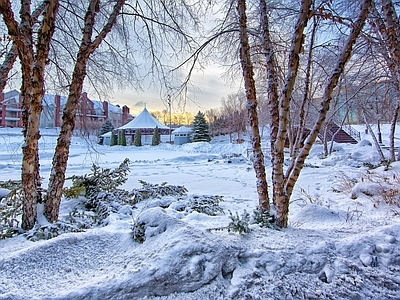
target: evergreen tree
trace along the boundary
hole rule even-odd
[[[156,125],[152,139],[152,146],[155,146],[160,144],[160,139],[159,130],[157,126]]]
[[[107,120],[102,126],[100,130],[100,135],[102,135],[103,134],[111,131],[114,130],[114,126],[112,125],[111,121]]]
[[[141,133],[139,129],[135,131],[134,140],[134,144],[133,142],[134,146],[140,147],[141,145],[142,147],[141,138]]]
[[[112,133],[110,141],[110,146],[113,146],[118,144],[118,137],[117,135]]]
[[[124,130],[120,130],[118,133],[118,145],[124,146],[128,145],[126,144],[126,140],[125,131]]]
[[[195,142],[209,142],[211,139],[210,135],[209,126],[206,121],[203,113],[199,111],[195,117],[194,119],[193,126],[192,141]]]

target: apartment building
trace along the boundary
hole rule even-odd
[[[22,114],[22,111],[21,107],[22,99],[19,92],[14,90],[8,92],[0,94],[0,127],[22,127],[22,122],[21,118]]]
[[[130,109],[125,104],[122,108],[118,105],[114,105],[107,101],[89,100],[87,93],[82,93],[76,115],[77,119],[76,123],[78,127],[83,125],[97,127],[102,124],[107,120],[111,121],[115,128],[124,125],[133,119],[130,113]],[[3,127],[22,127],[21,119],[22,111],[21,106],[22,102],[22,98],[18,90],[13,90],[0,95],[0,125]],[[61,126],[63,109],[67,101],[67,97],[58,95],[45,94],[43,98],[42,105],[43,106],[40,123],[40,128],[52,128]]]

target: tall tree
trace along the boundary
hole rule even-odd
[[[211,141],[209,126],[206,121],[205,119],[205,115],[201,112],[199,111],[195,117],[194,119],[193,126],[192,141],[195,142],[207,142]]]
[[[40,190],[39,155],[38,141],[40,138],[39,128],[40,120],[40,116],[42,108],[41,103],[44,93],[44,74],[50,47],[50,43],[55,29],[55,21],[59,5],[59,1],[45,1],[45,8],[40,8],[43,16],[36,34],[36,44],[34,47],[34,41],[33,22],[37,17],[38,13],[32,14],[30,1],[26,0],[21,0],[20,19],[20,24],[15,20],[10,1],[6,0],[0,1],[0,12],[7,27],[9,34],[15,42],[21,64],[22,74],[22,79],[21,94],[23,98],[23,114],[22,119],[25,142],[23,148],[22,179],[24,197],[23,204],[22,229],[31,229],[34,225],[36,221],[36,206],[41,197]]]
[[[238,0],[237,9],[239,20],[240,59],[242,68],[245,88],[247,101],[247,112],[250,129],[250,136],[253,153],[253,165],[256,175],[256,179],[259,204],[260,211],[264,214],[269,214],[270,208],[265,168],[264,155],[261,148],[261,140],[258,123],[257,102],[257,95],[254,77],[253,64],[251,60],[250,49],[247,27],[246,2],[245,0]]]
[[[112,124],[110,120],[107,120],[102,126],[100,130],[100,135],[107,133],[113,130],[114,130],[114,126]]]
[[[289,167],[284,186],[284,191],[286,198],[284,204],[286,210],[290,206],[288,201],[292,195],[293,189],[311,149],[316,140],[318,135],[321,130],[326,118],[328,112],[330,108],[333,92],[337,86],[341,75],[343,74],[346,63],[350,60],[354,45],[364,26],[371,6],[372,0],[364,0],[358,16],[355,20],[346,41],[343,46],[332,71],[328,79],[324,89],[319,111],[316,121],[302,148],[296,158],[292,163],[294,167]],[[287,214],[277,215],[277,224],[281,227],[286,227],[288,218]]]
[[[378,40],[375,44],[381,54],[382,54],[390,74],[390,79],[393,83],[393,88],[395,92],[396,106],[392,114],[390,137],[390,161],[395,161],[394,137],[395,129],[400,109],[400,21],[392,0],[381,0],[381,12],[379,12],[377,2],[373,3],[371,18],[371,23],[375,26],[371,27],[375,30]],[[400,160],[400,153],[396,160]]]
[[[358,16],[351,26],[351,30],[343,47],[336,59],[334,67],[326,82],[322,97],[321,106],[318,112],[314,126],[304,144],[292,161],[288,169],[284,173],[284,149],[288,131],[290,106],[292,101],[295,83],[299,78],[298,73],[300,62],[300,56],[303,51],[305,39],[304,32],[309,19],[317,12],[311,9],[312,0],[302,0],[300,6],[300,10],[292,36],[288,58],[286,77],[279,92],[278,88],[276,70],[277,62],[273,53],[274,46],[271,38],[266,3],[261,0],[260,5],[263,48],[266,55],[266,64],[268,84],[268,91],[271,119],[271,150],[273,174],[273,196],[276,212],[276,224],[280,227],[287,227],[288,223],[289,200],[293,192],[293,188],[304,165],[305,160],[321,129],[329,109],[333,91],[337,85],[346,64],[350,58],[354,44],[364,25],[371,4],[371,0],[365,0]],[[241,34],[246,32],[245,19],[245,0],[238,0],[238,11],[239,15],[241,60],[248,101],[253,100],[250,104],[256,104],[256,92],[254,84],[254,76],[250,65],[249,54],[242,55],[251,48],[245,44],[248,39]],[[329,19],[333,16],[320,8],[321,18]],[[253,125],[257,127],[258,123]]]
[[[58,221],[59,209],[62,195],[62,191],[65,180],[65,176],[69,154],[71,140],[75,124],[77,110],[87,70],[87,66],[89,58],[99,46],[114,26],[124,4],[126,0],[117,0],[112,11],[109,16],[105,25],[97,35],[93,38],[95,20],[97,15],[100,11],[100,0],[91,0],[85,13],[83,32],[82,38],[79,50],[76,58],[76,62],[71,81],[68,98],[63,112],[61,130],[57,143],[54,156],[45,205],[45,216],[51,222]]]

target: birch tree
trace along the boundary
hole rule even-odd
[[[353,46],[363,27],[371,4],[370,0],[363,1],[359,15],[353,23],[345,43],[336,59],[335,65],[325,84],[319,111],[314,125],[303,146],[294,158],[285,173],[284,170],[284,152],[285,142],[288,132],[290,106],[294,88],[298,75],[300,60],[304,47],[305,37],[304,33],[309,19],[317,12],[312,9],[312,0],[301,0],[300,9],[293,33],[287,60],[286,76],[280,91],[278,88],[276,72],[278,63],[274,55],[274,45],[271,38],[266,1],[260,0],[260,7],[263,49],[265,53],[268,85],[268,94],[270,107],[271,129],[272,183],[273,187],[273,200],[276,211],[276,224],[280,227],[287,227],[288,223],[289,201],[298,178],[311,148],[321,130],[329,110],[333,92],[345,67],[351,56]],[[246,44],[246,38],[240,35],[241,62],[242,68],[247,70],[244,77],[248,99],[256,99],[256,91],[252,89],[254,76],[249,67],[248,57],[241,54],[246,52],[242,49],[250,49]],[[238,1],[238,10],[241,30],[246,30],[243,21],[244,1]],[[250,103],[258,104],[254,100]],[[253,143],[253,150],[257,149]],[[253,94],[247,91],[254,91]]]
[[[393,83],[393,87],[395,92],[396,106],[392,114],[390,133],[390,161],[395,161],[394,137],[394,133],[400,109],[400,20],[395,9],[393,1],[389,0],[382,0],[379,12],[379,6],[376,0],[373,4],[370,20],[373,26],[372,27],[375,31],[377,40],[375,45],[379,50],[383,57],[390,74],[390,79]],[[396,160],[400,160],[400,153]]]
[[[269,214],[270,208],[270,203],[268,192],[268,186],[266,177],[264,157],[261,146],[261,140],[258,123],[257,100],[257,95],[254,76],[253,64],[251,60],[249,40],[247,30],[246,0],[238,0],[237,5],[237,9],[239,21],[240,60],[243,74],[247,103],[247,109],[248,121],[250,129],[250,140],[253,152],[253,165],[256,175],[256,182],[260,212],[264,214]]]
[[[352,53],[353,47],[365,24],[372,1],[368,0],[364,0],[360,12],[357,18],[354,22],[346,41],[343,46],[332,71],[324,88],[323,95],[317,119],[301,150],[296,158],[288,169],[284,186],[284,191],[286,199],[282,197],[284,209],[279,212],[277,208],[277,223],[279,227],[287,227],[287,210],[289,206],[289,200],[292,194],[294,186],[298,179],[301,171],[304,166],[304,162],[308,156],[312,146],[315,142],[318,134],[321,130],[329,110],[333,92],[337,86],[341,75],[343,74],[346,63],[349,61]],[[281,125],[279,129],[281,131]]]
[[[15,43],[12,50],[17,50],[21,64],[22,78],[21,94],[23,98],[22,108],[23,108],[23,130],[25,141],[23,148],[22,176],[23,196],[23,204],[22,229],[31,229],[34,225],[36,221],[36,206],[41,197],[40,190],[40,181],[38,147],[40,116],[42,108],[41,103],[44,93],[44,76],[46,63],[49,52],[50,44],[55,28],[55,21],[59,5],[59,1],[44,1],[45,6],[41,7],[32,14],[30,1],[25,0],[21,0],[20,21],[18,24],[14,15],[10,1],[2,0],[0,3],[0,11],[3,16],[3,20],[7,27],[9,35]],[[40,26],[36,32],[36,43],[34,46],[34,39],[33,24],[41,11],[43,16],[40,22]],[[10,54],[8,64],[5,69],[6,73],[14,59],[13,54]]]
[[[143,55],[143,59],[150,70],[146,70],[148,76],[153,76],[152,80],[157,81],[156,77],[168,85],[166,71],[167,63],[163,62],[162,57],[166,55],[166,49],[173,49],[178,53],[186,48],[190,48],[193,40],[186,32],[198,23],[197,15],[202,8],[209,5],[201,1],[188,4],[185,0],[168,2],[152,1],[129,1],[119,0],[112,2],[114,6],[110,11],[102,10],[102,5],[109,6],[111,2],[102,2],[98,0],[91,0],[87,7],[82,28],[82,35],[77,55],[74,59],[75,64],[71,77],[62,75],[69,88],[67,101],[63,112],[61,129],[54,155],[45,204],[45,216],[51,222],[57,221],[59,212],[72,135],[75,125],[77,107],[85,79],[97,64],[96,60],[100,57],[104,58],[103,53],[98,54],[97,50],[105,43],[107,51],[115,51],[115,56],[122,58],[133,55],[134,48],[130,44],[139,45],[139,50]],[[125,77],[124,82],[127,78],[139,82],[144,79],[129,69],[124,68],[131,68],[125,64],[111,64],[110,68],[103,70],[106,74]],[[111,33],[113,29],[123,37],[115,45],[106,39]],[[114,74],[114,70],[122,67],[123,74]],[[106,78],[104,79],[105,87],[112,88]],[[99,26],[103,17],[107,16],[103,26]],[[125,49],[115,50],[122,44]],[[111,63],[105,59],[104,64]],[[74,18],[80,20],[79,16]]]
[[[70,86],[68,98],[63,112],[61,130],[58,138],[52,165],[52,169],[49,182],[45,204],[45,216],[51,222],[58,221],[59,210],[69,154],[70,146],[76,118],[76,113],[81,95],[86,74],[87,64],[89,58],[100,45],[115,24],[125,2],[125,0],[117,0],[107,22],[97,36],[93,37],[96,16],[100,10],[100,0],[91,0],[89,4],[85,15],[83,31],[80,47],[78,52]]]

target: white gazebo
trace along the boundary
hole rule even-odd
[[[146,107],[142,112],[130,122],[116,129],[117,132],[122,130],[125,132],[125,136],[127,141],[127,145],[132,143],[136,131],[140,130],[142,137],[142,144],[145,145],[151,144],[155,128],[158,127],[161,142],[165,142],[169,141],[170,137],[170,128],[159,121],[148,112]]]
[[[191,139],[192,129],[185,126],[181,126],[173,131],[172,133],[174,137],[174,144],[179,145],[192,142],[191,141]]]

